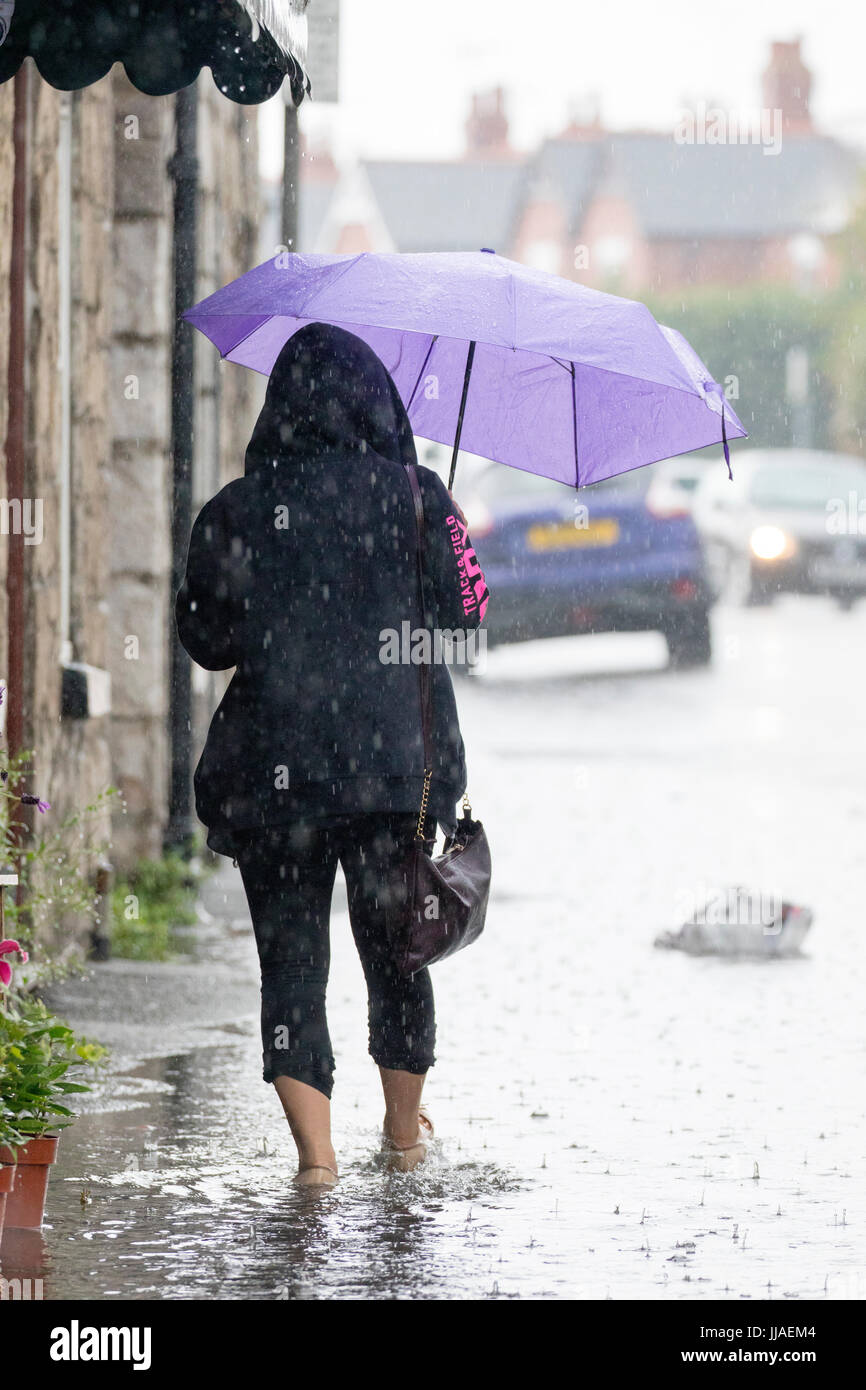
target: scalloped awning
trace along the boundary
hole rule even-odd
[[[0,0],[0,51],[0,84],[13,76],[26,56],[32,56],[43,79],[59,90],[77,90],[100,80],[116,62],[122,62],[133,85],[148,95],[167,95],[193,83],[203,67],[210,67],[217,87],[232,101],[253,105],[273,96],[287,76],[296,106],[311,88],[305,72],[307,0]]]

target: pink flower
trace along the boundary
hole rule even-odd
[[[12,969],[8,962],[3,959],[5,955],[17,953],[21,964],[25,964],[29,960],[28,952],[22,948],[16,940],[12,939],[0,940],[0,982],[7,987],[12,980]]]

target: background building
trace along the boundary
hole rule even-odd
[[[476,96],[466,123],[466,153],[460,161],[363,161],[337,178],[325,153],[314,153],[303,163],[305,212],[300,248],[324,252],[457,250],[487,247],[539,268],[631,295],[711,284],[779,283],[819,289],[835,285],[839,268],[835,240],[847,223],[858,188],[860,159],[838,140],[813,128],[809,105],[811,78],[801,58],[799,41],[773,44],[763,79],[760,111],[753,128],[708,104],[678,131],[606,131],[597,116],[585,124],[576,122],[526,155],[511,149],[503,90]]]

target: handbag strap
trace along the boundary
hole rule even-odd
[[[425,771],[421,802],[416,830],[416,839],[423,839],[424,823],[426,818],[433,767],[432,736],[432,686],[430,664],[423,660],[418,664],[421,716]],[[413,498],[417,541],[416,545],[418,590],[421,618],[424,629],[428,628],[424,586],[425,517],[419,478],[414,464],[408,462],[405,466]]]

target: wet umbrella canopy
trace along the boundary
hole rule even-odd
[[[723,441],[747,434],[702,361],[679,332],[659,325],[645,306],[482,251],[399,255],[278,255],[210,296],[184,315],[231,360],[269,374],[283,344],[300,326],[319,320],[350,330],[371,346],[391,372],[408,412],[415,434],[455,448],[459,443],[475,454],[579,487],[665,458]]]
[[[192,84],[203,66],[211,67],[216,85],[229,99],[249,105],[271,98],[288,76],[296,105],[310,88],[302,66],[305,60],[307,0],[14,0],[5,0],[0,10],[0,83],[13,77],[26,56],[32,56],[42,77],[59,90],[77,90],[101,79],[116,62],[122,62],[132,83],[147,95],[168,95]]]

